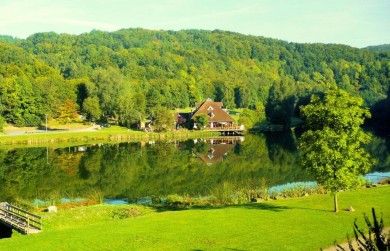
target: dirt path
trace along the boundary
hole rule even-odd
[[[31,134],[44,133],[47,131],[43,129],[39,129],[36,127],[13,127],[9,126],[4,131],[6,135],[10,135],[14,136],[18,135]],[[93,126],[81,128],[66,128],[66,127],[59,129],[49,129],[48,132],[55,132],[53,131],[62,132],[82,132],[95,131],[100,129],[102,128],[98,125],[93,125]]]

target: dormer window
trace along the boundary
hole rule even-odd
[[[208,115],[212,118],[216,115],[212,112],[211,111]]]
[[[215,109],[211,106],[209,106],[207,110],[210,111],[214,110]]]

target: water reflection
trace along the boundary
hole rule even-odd
[[[311,181],[310,177],[298,164],[294,136],[290,135],[279,136],[275,135],[249,135],[244,138],[224,138],[189,140],[181,142],[152,142],[88,145],[63,148],[24,148],[0,150],[0,180],[1,184],[0,201],[22,201],[26,202],[41,201],[59,201],[63,198],[80,198],[102,202],[106,199],[126,198],[130,201],[135,201],[141,198],[165,196],[171,194],[198,196],[207,196],[226,187],[249,189],[261,186],[270,187],[292,182]],[[382,161],[377,164],[381,171],[388,170],[389,151],[382,141],[378,140],[369,150],[375,152],[377,148]]]
[[[212,138],[200,140],[194,140],[195,146],[196,144],[195,151],[196,154],[205,164],[210,165],[217,163],[222,162],[234,148],[235,146],[239,146],[244,140],[244,137],[240,136],[241,137],[224,137]],[[238,151],[233,151],[236,153]]]

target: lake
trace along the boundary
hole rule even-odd
[[[209,196],[227,186],[233,189],[262,187],[266,188],[277,187],[287,183],[312,181],[311,176],[299,165],[296,144],[296,137],[290,133],[276,133],[274,134],[248,135],[244,137],[221,137],[210,139],[201,139],[165,142],[149,142],[85,145],[62,148],[48,147],[5,149],[0,150],[0,178],[1,182],[0,201],[42,204],[53,202],[61,202],[78,201],[86,199],[120,203],[125,201],[141,201],[149,197],[162,197],[173,194],[195,196]],[[376,137],[368,149],[380,159],[372,172],[376,172],[375,177],[389,172],[390,155],[388,141]]]

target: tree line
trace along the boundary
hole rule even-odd
[[[21,126],[40,125],[46,116],[67,122],[74,120],[81,114],[89,121],[108,120],[129,127],[147,119],[162,117],[171,109],[193,106],[207,97],[223,102],[227,108],[248,108],[246,112],[264,110],[270,123],[290,125],[292,119],[299,111],[298,106],[308,102],[311,94],[321,92],[335,85],[351,94],[363,97],[366,106],[371,107],[385,98],[389,85],[390,53],[386,51],[378,52],[341,45],[327,44],[302,44],[261,37],[222,31],[185,30],[181,31],[155,31],[140,29],[124,29],[114,32],[93,31],[79,35],[57,34],[52,32],[35,34],[25,39],[15,39],[5,36],[0,36],[0,114],[6,122]]]

